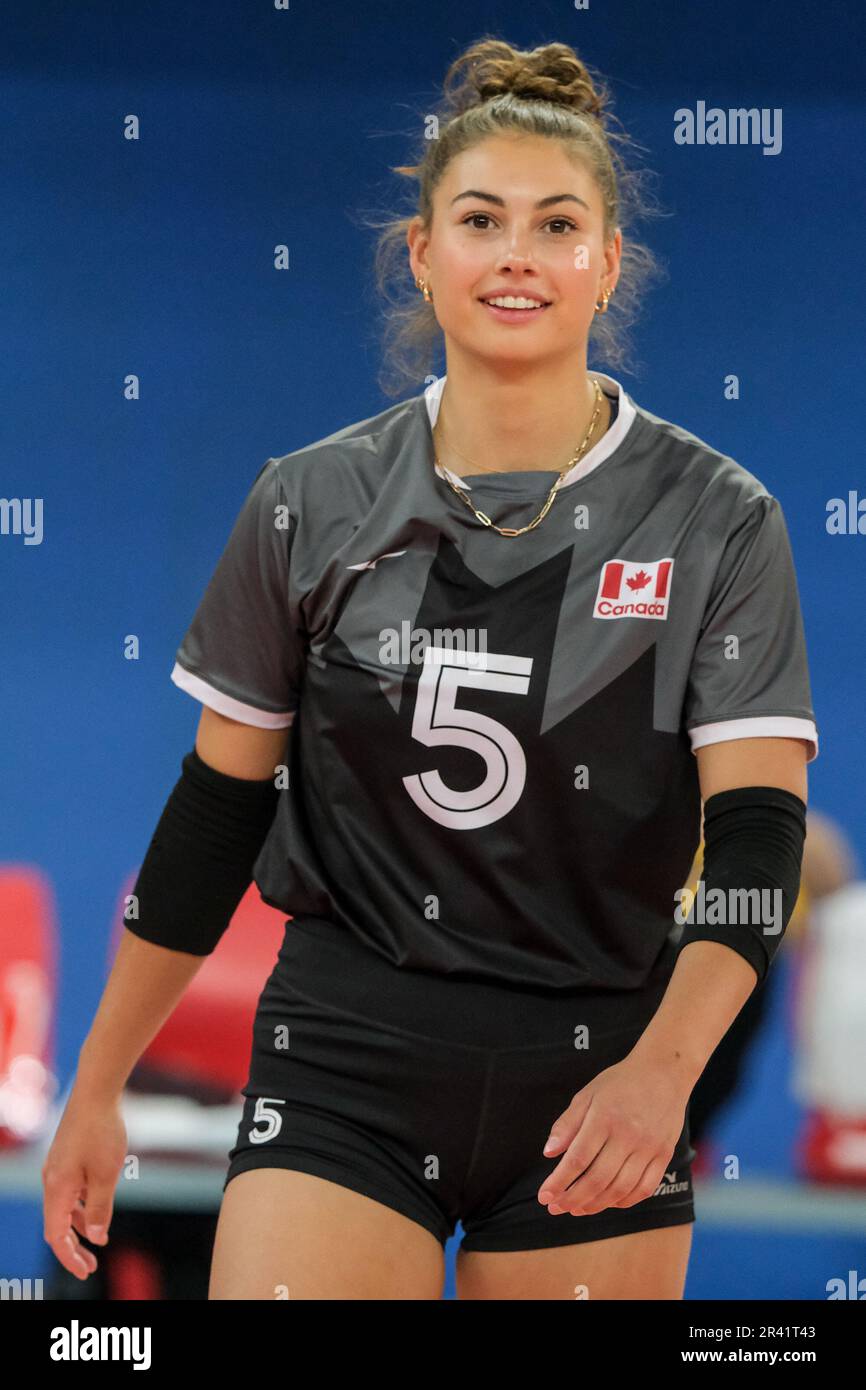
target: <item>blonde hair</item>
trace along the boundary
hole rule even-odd
[[[561,140],[571,156],[581,157],[598,186],[604,213],[603,241],[607,244],[617,229],[634,218],[665,214],[645,191],[646,171],[628,168],[614,142],[633,143],[628,136],[609,129],[609,93],[568,44],[549,43],[527,52],[487,35],[470,46],[450,66],[443,85],[443,97],[435,111],[437,138],[423,140],[416,164],[393,167],[391,172],[418,180],[417,205],[407,216],[364,217],[363,224],[379,232],[374,254],[375,281],[384,301],[382,338],[383,364],[377,379],[385,395],[397,396],[408,386],[420,388],[444,342],[433,308],[417,291],[408,268],[406,234],[413,217],[420,216],[427,232],[433,224],[433,194],[452,158],[487,138],[509,131]],[[607,313],[596,315],[590,330],[588,348],[610,367],[629,369],[628,328],[636,316],[639,301],[651,281],[665,273],[649,248],[624,235],[619,279]]]

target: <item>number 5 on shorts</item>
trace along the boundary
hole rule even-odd
[[[282,1122],[282,1115],[276,1110],[268,1107],[285,1104],[285,1100],[275,1098],[257,1097],[253,1118],[255,1123],[264,1122],[266,1127],[264,1130],[251,1129],[248,1134],[249,1141],[253,1143],[263,1143],[269,1140],[279,1133]]]

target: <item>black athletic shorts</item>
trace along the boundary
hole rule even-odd
[[[694,1221],[688,1116],[656,1193],[632,1206],[581,1215],[549,1213],[536,1194],[562,1157],[541,1155],[552,1124],[587,1081],[628,1054],[658,1007],[671,972],[671,959],[640,994],[581,990],[565,995],[513,989],[465,978],[453,979],[397,968],[328,919],[289,920],[279,958],[259,1000],[244,1107],[224,1186],[237,1174],[256,1167],[280,1167],[318,1175],[372,1198],[420,1223],[444,1244],[461,1221],[464,1250],[509,1251],[553,1247]]]

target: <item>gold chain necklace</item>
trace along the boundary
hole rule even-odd
[[[459,487],[444,473],[444,479],[456,494],[470,507],[477,519],[503,536],[515,537],[532,529],[543,520],[551,506],[555,495],[564,477],[575,465],[585,452],[599,415],[602,399],[602,394],[597,380],[593,377],[593,384],[595,392],[595,407],[588,430],[580,446],[568,463],[559,473],[555,482],[542,509],[532,522],[525,526],[517,529],[499,527],[483,512],[477,509],[466,494],[466,490]],[[437,457],[434,450],[434,463],[442,469]]]

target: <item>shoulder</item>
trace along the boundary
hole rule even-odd
[[[330,434],[283,455],[271,457],[268,462],[288,497],[333,499],[334,491],[351,484],[354,476],[360,473],[375,474],[382,469],[383,463],[401,443],[415,416],[419,397],[412,397],[389,407],[374,415],[346,425]]]
[[[682,497],[693,520],[705,523],[708,529],[728,534],[742,524],[759,525],[767,511],[777,509],[780,505],[758,476],[737,460],[683,426],[654,414],[640,405],[635,405],[636,454],[645,464],[652,458],[651,474],[659,489]]]

